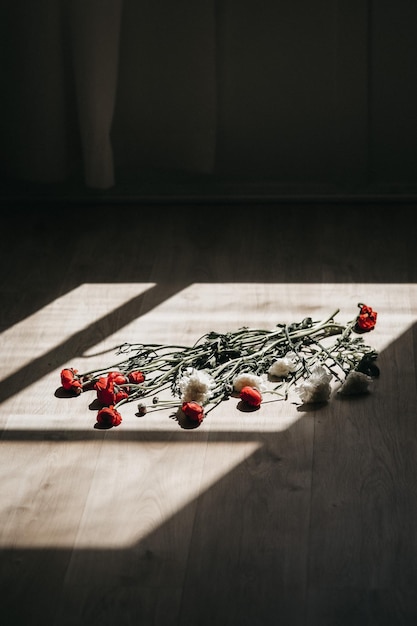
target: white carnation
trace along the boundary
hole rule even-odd
[[[237,375],[233,380],[233,387],[234,391],[238,393],[246,386],[254,387],[263,392],[266,388],[265,382],[262,376],[256,375],[248,372]]]
[[[351,370],[347,376],[343,384],[339,390],[339,393],[343,395],[357,395],[366,393],[369,391],[369,387],[373,381],[371,377],[359,371]]]
[[[295,352],[288,352],[286,356],[277,359],[269,368],[268,373],[272,376],[282,378],[286,378],[290,372],[294,372],[297,368],[297,356]]]
[[[330,382],[332,378],[331,374],[327,373],[324,367],[320,365],[316,365],[311,369],[311,374],[308,378],[297,385],[295,389],[303,403],[317,403],[326,402],[330,399],[331,389]]]
[[[182,402],[188,402],[193,401],[203,405],[208,401],[216,384],[214,380],[206,371],[193,368],[188,368],[180,379],[178,385],[181,392],[181,398]]]

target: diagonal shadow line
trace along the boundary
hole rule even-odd
[[[60,365],[68,365],[70,360],[79,355],[77,348],[82,345],[84,351],[96,345],[98,341],[103,339],[103,332],[97,337],[98,332],[107,327],[113,333],[154,308],[187,287],[188,282],[174,285],[157,284],[146,291],[126,302],[121,306],[92,323],[81,331],[74,334],[65,341],[41,356],[32,360],[31,362],[0,382],[0,402],[3,402],[37,381]],[[145,297],[151,295],[149,304]]]
[[[5,430],[1,433],[0,442],[27,442],[52,441],[57,444],[63,443],[66,445],[89,441],[96,441],[101,438],[106,440],[106,444],[117,443],[121,441],[144,443],[186,443],[194,444],[204,442],[213,437],[212,431],[194,429],[173,431],[145,431],[119,430],[115,439],[109,438],[107,429],[74,430],[64,429],[49,431],[25,428],[24,430],[12,429]],[[235,443],[244,443],[252,441],[263,441],[265,437],[265,431],[248,430],[242,431],[223,430],[215,432],[215,439],[217,443],[230,442],[231,440]],[[277,435],[280,431],[276,429],[270,431],[272,435]],[[300,417],[304,414],[300,410]],[[72,398],[76,402],[76,397]]]

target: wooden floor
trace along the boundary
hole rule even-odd
[[[2,626],[400,626],[417,624],[417,392],[416,388],[417,248],[413,206],[368,204],[182,205],[99,206],[13,207],[2,213],[1,274],[1,342],[0,619]],[[59,394],[61,368],[74,367],[82,371],[115,361],[113,347],[125,341],[191,344],[209,330],[224,332],[246,326],[272,329],[277,323],[299,321],[308,315],[320,321],[339,308],[338,320],[345,323],[357,315],[360,301],[378,311],[378,326],[365,338],[378,352],[379,376],[368,395],[343,401],[335,394],[325,406],[305,412],[295,400],[266,404],[254,413],[240,412],[234,399],[223,403],[196,429],[183,429],[167,410],[138,417],[135,402],[122,407],[123,423],[109,430],[94,429],[96,412],[89,392],[69,399]]]

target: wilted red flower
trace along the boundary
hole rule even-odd
[[[97,423],[102,426],[109,427],[114,426],[118,426],[122,421],[122,417],[120,413],[112,406],[105,407],[100,410],[97,415]]]
[[[66,368],[61,371],[60,375],[61,381],[62,386],[65,390],[75,392],[78,396],[82,391],[82,384],[78,376],[78,370],[71,368]]]
[[[241,400],[253,407],[259,407],[262,402],[262,396],[259,390],[255,387],[245,386],[240,390],[240,396]]]
[[[198,403],[194,401],[190,401],[182,403],[182,410],[187,417],[193,421],[200,423],[204,420],[204,410],[202,406]]]
[[[142,372],[138,371],[133,371],[128,374],[128,380],[133,384],[139,384],[143,382],[144,382],[145,378],[144,374]]]
[[[126,376],[123,374],[117,371],[112,371],[107,374],[107,376],[108,380],[112,380],[115,384],[120,385],[125,384],[128,382]]]
[[[116,385],[112,379],[107,376],[105,377],[101,377],[95,382],[94,387],[97,393],[97,398],[101,404],[105,406],[109,406],[117,403],[123,399],[128,398],[128,392]]]
[[[360,312],[356,320],[355,328],[356,332],[366,332],[370,331],[375,327],[377,318],[377,312],[370,307],[363,304],[359,304],[360,308]]]

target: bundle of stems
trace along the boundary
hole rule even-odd
[[[157,410],[178,404],[178,400],[160,400],[160,394],[167,391],[175,398],[184,399],[184,378],[203,372],[210,382],[202,404],[206,404],[206,413],[236,392],[235,383],[237,378],[246,375],[257,381],[263,380],[262,392],[272,394],[272,400],[287,399],[290,388],[301,380],[308,379],[319,365],[342,384],[352,370],[361,372],[366,376],[376,376],[377,368],[374,362],[377,357],[376,351],[365,343],[358,329],[358,317],[347,324],[335,322],[339,308],[323,321],[314,321],[309,316],[298,323],[279,324],[272,330],[244,327],[232,332],[220,333],[211,331],[199,338],[192,346],[136,343],[124,343],[114,348],[117,356],[125,357],[107,367],[77,374],[83,388],[91,388],[97,380],[115,370],[126,377],[126,382],[119,385],[129,391],[115,406],[141,399],[142,407],[146,398],[153,398],[145,410]],[[274,376],[274,365],[281,360],[290,358],[292,366],[282,375]],[[143,380],[137,383],[128,381],[129,374],[140,371],[143,375]]]

